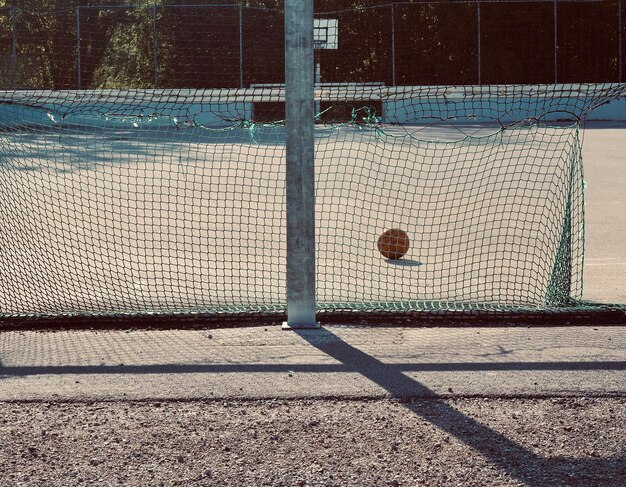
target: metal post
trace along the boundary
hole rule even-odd
[[[557,0],[554,0],[554,13],[553,15],[554,19],[553,23],[554,23],[554,65],[554,83],[557,84],[558,82],[558,27]]]
[[[239,4],[239,82],[240,88],[244,88],[243,71],[243,8],[242,4]]]
[[[321,86],[321,58],[320,60],[321,53],[321,49],[314,48],[314,86]],[[321,114],[321,100],[314,100],[314,116],[317,117]]]
[[[313,0],[285,0],[285,95],[286,127],[286,202],[287,224],[287,320],[283,328],[318,328],[320,324],[315,321],[315,239],[314,150],[314,29]]]
[[[392,86],[397,86],[396,73],[396,46],[395,23],[395,5],[393,2],[391,5],[391,33],[392,37],[391,39],[392,57]]]
[[[623,81],[623,34],[622,11],[622,0],[618,0],[618,81],[621,82]]]
[[[16,11],[16,7],[11,7],[12,29],[13,36],[12,41],[12,66],[13,70],[12,75],[13,81],[12,79],[13,89],[17,89],[17,34]]]
[[[482,57],[481,48],[481,14],[480,1],[477,1],[477,84],[480,85],[482,84],[482,64],[481,55]]]
[[[80,39],[81,35],[80,26],[80,6],[76,6],[76,20],[77,24],[76,27],[77,35],[76,33],[77,41],[77,87],[79,91],[82,88],[81,85],[81,44]]]
[[[159,83],[158,74],[158,65],[157,30],[157,15],[156,17],[157,8],[156,4],[153,4],[152,9],[153,47],[153,58],[154,80],[154,87],[157,88]]]

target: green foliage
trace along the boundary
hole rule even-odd
[[[88,85],[93,87],[114,89],[154,87],[153,36],[153,27],[152,8],[145,7],[138,9],[97,10],[94,12],[99,26],[105,26],[104,33],[105,43],[99,48],[93,49],[99,53],[97,62],[91,63],[94,67],[93,76]]]

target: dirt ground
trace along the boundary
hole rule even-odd
[[[514,398],[464,398],[400,402],[389,400],[330,400],[207,402],[109,402],[79,403],[41,402],[0,403],[0,485],[5,486],[333,486],[622,486],[626,484],[626,397],[562,397],[546,399]]]

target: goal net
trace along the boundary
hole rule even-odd
[[[9,91],[0,93],[0,319],[51,317],[181,315],[201,316],[282,315],[285,310],[285,129],[283,120],[284,88],[277,86],[246,89],[190,90]],[[615,84],[464,87],[388,87],[373,85],[327,85],[316,88],[316,214],[317,299],[320,312],[506,312],[556,309],[581,305],[584,234],[580,123],[591,110],[626,94],[626,86]],[[377,249],[377,236],[390,227],[407,231],[411,246],[403,259],[385,259]]]

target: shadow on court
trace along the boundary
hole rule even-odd
[[[623,478],[625,472],[622,466],[626,464],[626,455],[611,459],[586,459],[562,457],[547,458],[536,454],[511,440],[502,434],[480,423],[457,410],[443,400],[404,404],[406,409],[456,438],[481,454],[509,474],[528,486],[564,485],[589,486],[591,481],[596,485],[601,485],[599,479],[585,478],[584,473],[590,469],[605,472],[604,480],[611,482]],[[415,396],[431,396],[436,394],[417,381],[404,375],[397,367],[388,365],[350,345],[328,330],[323,329],[313,333],[306,331],[295,331],[309,344],[385,389],[394,398],[401,399],[409,391],[413,391]],[[577,472],[576,477],[572,476],[572,472]]]

